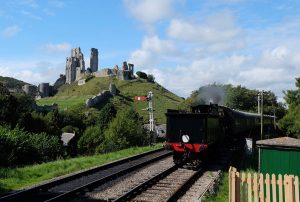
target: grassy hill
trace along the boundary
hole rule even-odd
[[[115,84],[118,90],[120,91],[118,95],[112,98],[111,102],[112,101],[118,109],[126,107],[133,107],[144,117],[145,123],[148,119],[148,112],[144,110],[147,106],[147,102],[143,101],[134,101],[134,96],[143,96],[147,95],[149,91],[152,91],[154,95],[154,110],[155,108],[154,117],[158,123],[165,123],[165,116],[164,114],[168,108],[173,109],[177,109],[178,105],[184,100],[166,89],[157,83],[151,83],[146,81],[142,79],[138,79],[130,81],[124,81],[109,77],[104,77],[102,78],[94,78],[88,81],[85,85],[79,86],[75,83],[71,84],[66,84],[59,88],[58,93],[54,97],[44,98],[36,102],[40,105],[51,104],[55,103],[59,105],[60,109],[70,109],[78,107],[80,108],[84,108],[86,99],[95,95],[104,90],[108,90],[109,86],[111,82]]]
[[[20,80],[15,79],[10,77],[4,77],[0,76],[0,82],[4,84],[7,88],[11,90],[15,90],[19,92],[23,91],[22,90],[22,86],[26,84],[29,84]]]

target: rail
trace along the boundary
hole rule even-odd
[[[159,149],[137,155],[119,160],[99,166],[95,167],[91,169],[82,171],[77,173],[68,175],[64,177],[57,179],[35,186],[10,194],[0,197],[0,201],[18,201],[25,198],[29,196],[32,197],[33,195],[37,195],[39,193],[47,190],[51,188],[71,181],[84,176],[90,175],[97,172],[111,168],[115,166],[121,165],[146,156],[149,155],[160,152],[164,151],[164,148],[160,149]],[[170,155],[169,153],[166,154]]]

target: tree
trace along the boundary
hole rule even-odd
[[[96,149],[104,140],[104,136],[99,126],[91,126],[87,128],[84,133],[80,138],[78,142],[78,148],[80,153],[89,154],[94,154]]]
[[[144,134],[143,123],[142,118],[140,118],[137,112],[132,109],[125,109],[119,112],[118,111],[116,118],[109,124],[108,128],[104,133],[105,140],[97,149],[97,153],[102,153],[112,151],[123,149],[132,146],[137,146],[142,145],[145,141],[146,136]]]
[[[136,73],[139,78],[146,79],[148,78],[146,73],[139,71],[136,72]]]
[[[193,91],[191,95],[180,107],[184,109],[185,108],[199,104],[209,104],[210,102],[215,104],[224,105],[233,109],[250,112],[257,113],[258,109],[258,104],[257,96],[259,92],[258,90],[249,89],[240,85],[236,86],[229,84],[225,85],[219,84],[212,84],[200,87],[198,90]],[[274,93],[270,91],[264,91],[264,114],[273,115],[275,109],[275,111],[277,118],[282,118],[285,113],[285,109],[283,103],[278,103],[276,97]]]
[[[148,82],[150,82],[154,83],[155,82],[155,78],[154,75],[150,74],[148,74],[147,79]]]
[[[99,117],[98,122],[100,126],[100,129],[103,131],[107,128],[109,123],[111,122],[116,115],[117,112],[113,104],[112,103],[108,103],[104,106],[105,107],[101,109]]]
[[[300,139],[300,77],[295,79],[296,80],[295,84],[297,88],[296,90],[290,90],[284,91],[286,103],[288,104],[288,111],[286,115],[279,121],[279,126],[287,135],[296,137]]]

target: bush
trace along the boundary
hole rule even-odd
[[[148,82],[150,82],[154,83],[155,82],[155,78],[152,74],[148,74],[147,79]]]
[[[148,78],[146,73],[139,71],[137,71],[136,74],[139,78],[146,79]]]
[[[119,150],[133,146],[139,146],[144,144],[146,138],[143,127],[143,122],[137,113],[137,112],[132,109],[126,109],[117,113],[116,118],[109,124],[108,128],[104,133],[105,140],[102,144],[97,147],[97,153],[102,153]]]
[[[12,166],[28,164],[37,162],[41,162],[55,159],[60,155],[61,151],[61,146],[60,141],[57,137],[49,136],[45,133],[37,134],[29,133],[17,127],[12,130],[7,126],[0,126],[0,166]]]
[[[99,117],[98,122],[100,124],[100,128],[103,132],[108,126],[108,125],[113,119],[116,115],[117,112],[113,104],[112,103],[108,103],[104,106],[105,107],[101,109]]]
[[[80,153],[89,154],[94,154],[95,152],[96,147],[100,145],[104,140],[104,137],[102,132],[99,126],[91,126],[86,129],[84,133],[80,138],[78,142],[78,148]]]

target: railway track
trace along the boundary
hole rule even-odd
[[[166,151],[163,149],[153,151],[149,152],[138,155],[110,163],[84,171],[66,176],[43,184],[23,190],[1,197],[0,201],[65,201],[74,198],[79,194],[93,189],[121,176],[154,162],[158,161],[171,155],[171,152]]]
[[[118,198],[114,200],[115,202],[126,201],[174,201],[178,200],[180,196],[182,196],[192,183],[198,178],[202,175],[202,168],[198,167],[193,169],[180,168],[175,165],[169,168],[134,188]]]
[[[206,192],[212,188],[216,180],[220,178],[221,170],[225,168],[232,157],[233,154],[237,152],[237,149],[232,150],[229,148],[224,150],[215,157],[213,156],[207,161],[202,163],[201,167],[188,167],[180,168],[176,166],[173,166],[167,169],[153,177],[136,186],[129,190],[121,196],[110,201],[114,201],[118,202],[123,201],[178,201],[183,202],[200,201]]]

